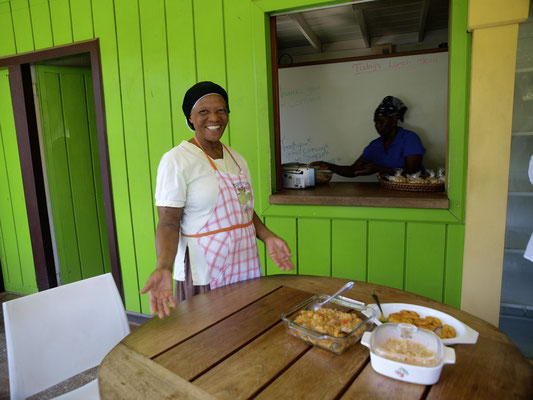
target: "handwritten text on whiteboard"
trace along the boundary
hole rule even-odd
[[[356,75],[374,73],[386,70],[408,68],[417,65],[421,65],[438,63],[439,61],[438,57],[433,55],[422,55],[414,59],[406,59],[404,58],[400,59],[392,58],[382,61],[376,60],[355,62],[351,66],[352,71]]]

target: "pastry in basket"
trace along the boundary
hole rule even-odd
[[[358,159],[352,165],[338,165],[325,161],[314,161],[309,165],[324,169],[331,170],[332,172],[345,177],[353,177],[376,174],[387,175],[394,175],[395,169],[400,168],[406,173],[414,173],[422,169],[422,161],[425,150],[419,137],[416,133],[397,125],[399,120],[403,122],[407,108],[401,100],[392,96],[386,96],[374,111],[374,126],[380,137],[372,141],[367,145]],[[405,177],[400,177],[399,181]]]
[[[421,192],[437,192],[445,190],[445,182],[444,175],[436,177],[434,171],[428,170],[429,176],[424,175],[421,171],[419,171],[413,174],[402,175],[402,170],[397,170],[395,175],[378,175],[378,179],[384,188],[394,190]],[[438,172],[443,174],[443,168]]]
[[[445,175],[444,170],[443,168],[439,168],[437,176],[433,170],[429,170],[427,171],[428,175],[426,178],[427,181],[432,184],[441,184],[445,182]]]
[[[427,182],[421,175],[421,171],[419,171],[414,174],[407,175],[407,182],[409,183],[422,184],[426,184]]]

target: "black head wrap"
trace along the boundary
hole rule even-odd
[[[186,117],[186,121],[189,127],[194,131],[195,129],[193,125],[189,120],[191,115],[192,110],[197,102],[203,97],[210,94],[217,94],[223,97],[226,103],[227,110],[229,113],[229,105],[227,92],[220,86],[212,82],[208,81],[204,81],[198,83],[194,85],[186,92],[183,100],[182,109]]]
[[[403,122],[404,118],[404,115],[407,110],[407,108],[401,100],[395,97],[391,96],[386,96],[375,110],[374,117],[378,115],[383,115],[388,117],[391,116],[398,115],[398,119]]]

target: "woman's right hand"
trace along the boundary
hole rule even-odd
[[[165,315],[170,316],[170,310],[169,303],[172,308],[175,308],[177,304],[173,294],[173,283],[172,272],[166,269],[157,269],[152,272],[143,288],[140,292],[142,294],[149,292],[149,297],[150,311],[154,316],[156,312],[161,320]]]

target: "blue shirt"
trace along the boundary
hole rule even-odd
[[[370,142],[370,143],[364,150],[361,157],[373,163],[384,167],[393,168],[405,168],[405,157],[412,155],[422,155],[426,152],[417,134],[398,126],[398,130],[395,139],[386,152],[384,147],[383,138],[381,137]]]

